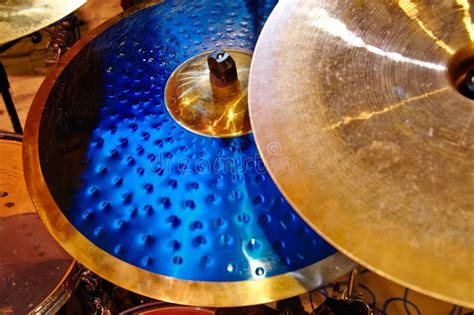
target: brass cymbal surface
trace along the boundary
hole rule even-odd
[[[309,1],[280,1],[268,20],[257,44],[252,63],[249,86],[250,117],[258,148],[271,175],[287,199],[302,217],[335,247],[363,265],[392,280],[433,297],[472,308],[474,304],[474,226],[474,102],[457,90],[458,83],[472,67],[474,32],[472,21],[473,6],[469,1],[451,1]]]
[[[213,88],[209,78],[210,74],[207,62],[209,52],[205,52],[186,61],[172,73],[165,87],[165,101],[168,112],[183,127],[198,134],[211,137],[227,138],[245,135],[251,132],[248,111],[248,100],[247,93],[248,77],[252,54],[243,50],[232,50],[228,51],[235,60],[237,66],[238,82],[233,86],[225,88]]]
[[[27,35],[31,33],[39,30],[57,21],[71,13],[87,2],[84,0],[7,0],[0,3],[0,33],[0,44],[2,44]]]

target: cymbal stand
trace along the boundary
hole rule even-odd
[[[15,133],[21,135],[23,134],[23,130],[14,104],[13,99],[10,92],[10,86],[6,72],[2,62],[0,62],[0,90],[3,99],[13,127]]]
[[[352,270],[349,276],[348,284],[346,289],[342,291],[337,290],[340,294],[340,298],[327,298],[313,313],[313,315],[374,315],[372,310],[368,304],[361,298],[361,295],[358,290],[359,284],[360,265]]]
[[[15,134],[23,135],[23,130],[15,106],[10,90],[10,84],[8,80],[8,76],[6,72],[5,68],[2,62],[0,60],[0,91],[12,125]],[[14,46],[25,38],[29,37],[32,43],[36,44],[40,42],[42,37],[39,32],[35,32],[35,33],[19,38],[4,44],[0,46],[0,54],[5,52]]]
[[[370,307],[361,297],[361,295],[358,290],[360,274],[361,270],[360,266],[358,266],[352,270],[349,276],[349,280],[347,288],[342,295],[342,299],[348,302],[350,305],[355,306],[362,315],[373,315],[373,312]]]

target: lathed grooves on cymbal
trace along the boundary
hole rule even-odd
[[[7,0],[0,3],[0,44],[2,44],[27,35],[43,28],[61,19],[74,11],[87,2],[84,0]]]
[[[252,127],[260,153],[273,179],[299,214],[334,246],[365,266],[401,284],[437,298],[473,308],[474,304],[474,222],[474,102],[460,94],[454,87],[453,68],[472,57],[458,53],[473,46],[472,5],[467,1],[379,1],[309,1],[297,0],[280,2],[263,29],[252,62],[249,87],[249,102]]]
[[[26,178],[32,198],[49,230],[70,253],[93,272],[125,288],[157,299],[186,304],[210,306],[231,306],[263,303],[302,293],[349,271],[353,263],[335,250],[310,229],[285,201],[263,167],[251,135],[224,139],[201,136],[187,130],[172,118],[165,107],[164,92],[167,79],[177,67],[192,57],[217,48],[252,50],[259,32],[275,1],[258,1],[236,0],[220,2],[175,0],[163,2],[134,13],[128,12],[89,35],[73,47],[45,81],[32,105],[25,128],[24,155]]]

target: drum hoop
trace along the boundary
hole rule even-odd
[[[80,264],[77,261],[73,260],[67,271],[64,275],[61,280],[55,288],[42,303],[29,313],[32,314],[54,314],[58,312],[63,305],[67,302],[78,286],[81,280],[84,271],[84,267]]]
[[[216,311],[216,308],[208,307],[191,306],[174,304],[160,301],[156,301],[158,302],[152,302],[137,306],[122,312],[118,314],[121,315],[132,315],[137,313],[135,312],[144,311],[155,310],[163,308],[170,308],[174,307],[187,308],[192,308],[195,310],[199,310]]]
[[[0,140],[9,141],[19,142],[21,143],[23,139],[23,137],[22,135],[8,132],[0,132]]]

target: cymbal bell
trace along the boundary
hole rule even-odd
[[[15,39],[20,38],[43,28],[57,21],[71,13],[87,2],[84,0],[7,0],[0,3],[0,29],[2,30],[0,34],[0,44],[6,43]]]
[[[250,117],[258,148],[272,177],[292,205],[303,218],[335,247],[363,265],[394,281],[431,296],[464,306],[474,307],[474,129],[473,124],[474,104],[458,85],[472,68],[474,32],[471,7],[468,1],[352,1],[280,1],[268,21],[259,39],[252,63],[249,87]]]

